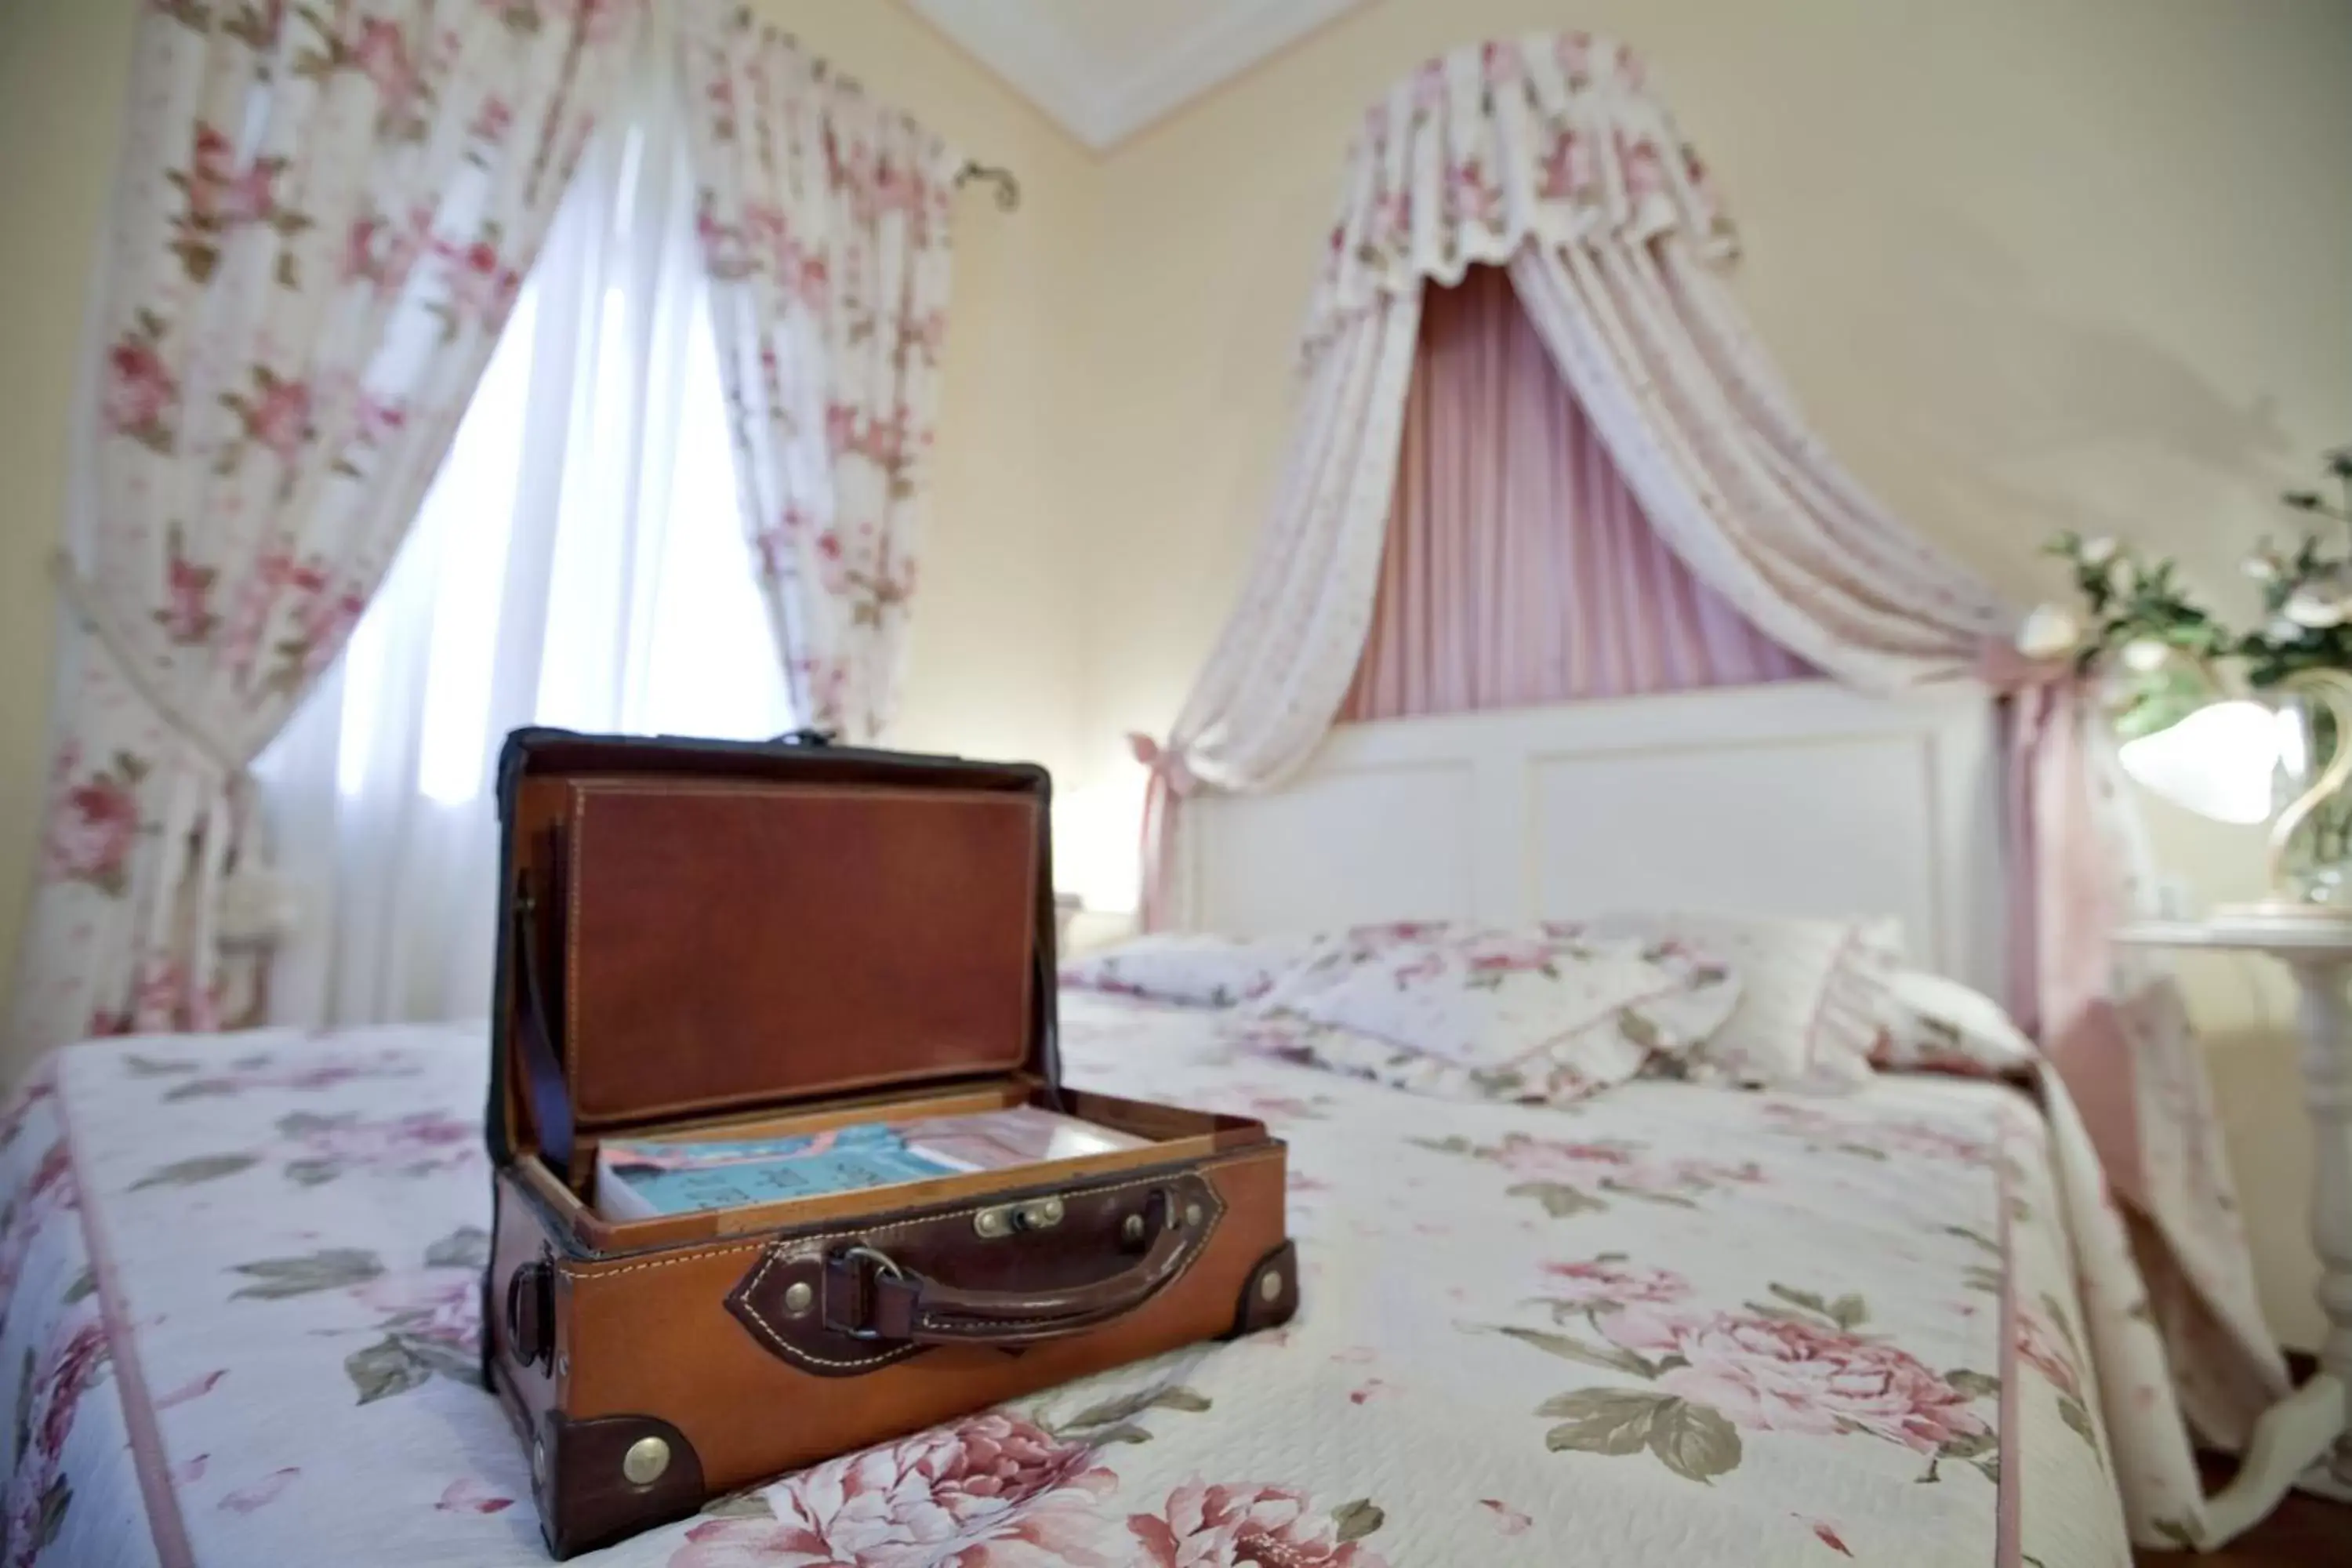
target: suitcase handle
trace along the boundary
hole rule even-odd
[[[1180,1213],[1169,1190],[1154,1191],[1149,1204],[1152,1241],[1130,1268],[1089,1284],[1034,1291],[972,1289],[950,1286],[900,1265],[883,1252],[862,1245],[845,1247],[827,1257],[824,1275],[824,1319],[826,1328],[856,1339],[920,1345],[1019,1345],[1043,1342],[1095,1328],[1135,1310],[1170,1284],[1205,1246],[1210,1227]]]

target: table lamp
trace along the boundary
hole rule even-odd
[[[2214,699],[2194,706],[2161,728],[2149,729],[2122,742],[2118,755],[2125,771],[2139,784],[2177,805],[2216,820],[2248,825],[2271,822],[2267,858],[2269,893],[2255,904],[2227,907],[2221,912],[2244,917],[2345,919],[2344,909],[2315,902],[2296,890],[2288,865],[2289,844],[2312,816],[2352,782],[2352,674],[2329,668],[2295,672],[2270,689],[2280,695],[2307,698],[2331,717],[2336,742],[2331,758],[2309,787],[2281,807],[2273,784],[2280,766],[2299,776],[2308,770],[2305,729],[2293,711],[2252,699]]]

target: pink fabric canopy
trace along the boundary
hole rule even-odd
[[[1406,396],[1397,476],[1370,628],[1339,721],[1523,706],[1819,677],[1817,671],[1761,635],[1722,597],[1698,580],[1657,534],[1498,268],[1475,267],[1455,286],[1424,293],[1414,374]]]
[[[2106,934],[2152,884],[2133,808],[2095,705],[2067,671],[2021,668],[2007,651],[2017,615],[1985,585],[1877,504],[1815,437],[1717,276],[1737,247],[1709,180],[1635,57],[1603,38],[1532,35],[1451,51],[1402,79],[1369,111],[1347,162],[1340,211],[1307,318],[1298,431],[1240,601],[1164,742],[1135,738],[1153,777],[1146,824],[1145,922],[1166,919],[1159,850],[1180,796],[1199,789],[1271,790],[1304,765],[1337,718],[1588,693],[1634,676],[1549,644],[1495,568],[1496,552],[1545,551],[1576,584],[1585,563],[1612,552],[1612,604],[1641,607],[1643,647],[1705,646],[1710,624],[1769,670],[1774,657],[1872,692],[1968,679],[2006,708],[2011,762],[2010,861],[2016,882],[2015,1005],[2078,1100],[2151,1289],[2148,1302],[2085,1298],[2100,1377],[2117,1385],[2169,1355],[2178,1405],[2108,1426],[2135,1538],[2202,1537],[2203,1504],[2180,1414],[2220,1442],[2237,1443],[2284,1385],[2284,1364],[2262,1319],[2200,1057],[2170,981],[2113,951]],[[1500,268],[1557,377],[1512,397],[1499,426],[1548,426],[1559,468],[1547,484],[1580,500],[1565,517],[1512,480],[1476,479],[1476,449],[1438,450],[1439,394],[1481,374],[1431,350],[1454,303],[1428,294],[1483,264]],[[1427,503],[1438,496],[1472,503],[1444,519]],[[1501,297],[1489,278],[1459,308]]]

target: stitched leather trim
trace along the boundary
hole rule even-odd
[[[559,1266],[562,1272],[588,1282],[624,1273],[696,1261],[703,1258],[763,1250],[774,1245],[780,1237],[773,1232],[761,1237],[693,1248],[664,1257],[618,1263],[597,1258],[564,1259]],[[1160,1168],[1157,1176],[1121,1184],[1120,1187],[1162,1182],[1189,1171],[1205,1174],[1259,1160],[1280,1157],[1285,1145],[1271,1138],[1263,1145],[1202,1161]],[[925,1217],[967,1216],[982,1208],[1014,1200],[1014,1190],[1010,1190],[958,1210],[944,1211]],[[1087,1192],[1118,1190],[1107,1187],[1075,1189]]]
[[[782,1238],[767,1245],[765,1256],[730,1296],[730,1303],[773,1352],[790,1363],[838,1374],[873,1369],[917,1354],[929,1346],[900,1342],[866,1356],[830,1357],[797,1342],[758,1310],[758,1292],[772,1269],[812,1260],[821,1265],[827,1246],[843,1241],[872,1242],[905,1232],[948,1225],[1013,1199],[1009,1193],[982,1203],[915,1216],[880,1226],[850,1226],[813,1236]],[[1210,1249],[1210,1240],[1228,1207],[1214,1184],[1206,1178],[1207,1166],[1195,1167],[1097,1186],[1071,1188],[1061,1194],[1067,1201],[1093,1202],[1122,1192],[1166,1186],[1192,1176],[1205,1202],[1201,1240],[1154,1293],[1173,1288]]]

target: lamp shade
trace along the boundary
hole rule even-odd
[[[2117,754],[2124,768],[2137,782],[2169,801],[2218,821],[2251,825],[2266,822],[2274,811],[2273,775],[2281,757],[2281,715],[2255,701],[2238,700],[2213,703],[2198,709],[2168,727],[2123,742]]]

